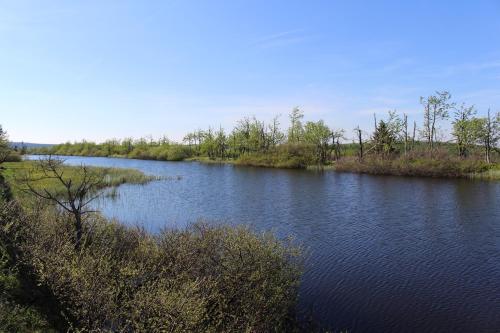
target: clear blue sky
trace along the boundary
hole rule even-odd
[[[283,125],[287,125],[287,113],[295,106],[301,106],[309,120],[324,119],[331,127],[352,130],[357,124],[371,130],[373,112],[382,113],[394,108],[420,120],[419,96],[432,94],[435,90],[450,90],[456,101],[475,104],[482,113],[490,106],[496,111],[500,109],[500,0],[456,1],[239,1],[235,0],[219,1],[27,1],[0,1],[0,122],[9,133],[12,140],[51,143],[84,139],[99,141],[112,137],[167,136],[177,140],[190,130],[222,125],[229,130],[239,118],[248,115],[267,120],[281,113]]]

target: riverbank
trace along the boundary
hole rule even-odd
[[[361,161],[353,156],[344,157],[336,161],[332,161],[328,164],[309,164],[307,159],[300,156],[281,154],[274,155],[270,154],[249,154],[234,158],[211,158],[204,156],[198,156],[186,158],[180,161],[197,162],[207,164],[226,164],[238,166],[247,166],[263,168],[294,169],[300,169],[345,172],[360,173],[376,175],[411,176],[441,178],[458,178],[500,181],[500,163],[492,163],[488,164],[479,159],[461,159],[456,157],[446,156],[445,158],[411,157],[380,158],[375,156],[367,156]],[[148,160],[155,160],[157,159],[131,157],[122,155],[109,157],[118,158]],[[99,156],[87,156],[91,157],[101,157]]]
[[[126,226],[106,219],[96,213],[86,215],[81,245],[75,249],[72,216],[43,201],[35,205],[24,205],[27,198],[14,188],[26,169],[31,169],[33,162],[20,162],[16,165],[6,164],[0,174],[0,247],[0,331],[30,332],[35,331],[52,332],[73,330],[82,331],[167,331],[171,332],[204,331],[297,331],[295,308],[301,272],[300,249],[291,243],[279,241],[271,233],[257,234],[245,227],[213,226],[203,223],[198,223],[185,228],[164,230],[157,234],[151,234],[139,228]],[[104,169],[110,176],[107,186],[117,186],[131,173],[121,169]],[[64,172],[73,179],[78,179],[77,167],[64,167]],[[51,179],[51,183],[38,184],[39,188],[58,187]],[[131,177],[131,182],[142,178]]]
[[[500,164],[496,163],[488,164],[482,161],[475,160],[449,159],[441,160],[426,158],[412,159],[398,158],[394,159],[366,158],[361,161],[355,157],[347,158],[343,158],[326,165],[306,165],[297,160],[282,160],[258,156],[257,158],[249,157],[232,160],[213,160],[206,158],[191,158],[187,161],[196,161],[201,163],[216,164],[228,164],[240,166],[247,166],[267,168],[298,169],[359,173],[378,175],[409,176],[441,178],[458,178],[488,180],[500,180]]]
[[[460,178],[471,179],[494,180],[500,180],[500,164],[488,164],[482,161],[475,160],[449,159],[439,159],[441,160],[427,158],[411,159],[399,158],[393,159],[366,158],[362,161],[352,158],[350,159],[342,159],[334,164],[333,169],[339,172],[349,172],[379,175],[412,176],[442,178]]]

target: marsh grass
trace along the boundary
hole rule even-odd
[[[457,178],[469,178],[498,179],[498,172],[492,169],[496,167],[495,165],[489,165],[482,161],[473,160],[447,159],[432,159],[428,158],[422,159],[409,159],[399,158],[393,159],[371,158],[366,158],[360,162],[356,159],[353,158],[349,159],[343,159],[335,164],[334,169],[339,172],[349,172],[379,175],[413,176],[426,177]]]
[[[65,190],[58,180],[44,178],[44,174],[38,166],[38,162],[34,161],[24,161],[20,162],[8,162],[3,164],[4,169],[3,174],[7,181],[11,186],[15,195],[24,196],[22,181],[25,177],[36,180],[32,184],[38,189],[46,189],[52,192],[62,194]],[[103,175],[103,181],[97,189],[102,189],[110,187],[116,187],[126,183],[129,184],[145,184],[154,180],[166,179],[162,177],[146,175],[139,170],[131,169],[113,168],[93,167],[89,167],[91,171]],[[62,169],[65,179],[72,179],[76,185],[81,177],[79,166],[72,166],[62,165]]]
[[[476,172],[469,174],[469,178],[473,179],[484,180],[500,180],[500,165],[493,165],[488,170],[480,172]]]

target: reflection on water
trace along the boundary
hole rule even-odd
[[[135,168],[147,173],[162,176],[183,176],[179,179],[160,180],[143,186],[125,185],[119,187],[115,198],[104,197],[97,204],[104,214],[128,224],[141,224],[153,232],[163,227],[182,226],[199,219],[252,225],[258,230],[272,230],[280,236],[292,235],[308,248],[306,268],[300,293],[300,306],[303,312],[312,311],[314,319],[324,325],[339,329],[348,328],[350,332],[494,332],[500,329],[500,184],[462,180],[385,177],[328,172],[320,173],[292,170],[262,169],[180,162],[163,162],[100,158],[70,157],[66,163]]]

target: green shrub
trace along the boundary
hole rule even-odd
[[[299,251],[297,247],[282,243],[269,234],[258,235],[243,227],[212,226],[202,223],[195,224],[183,230],[165,230],[157,235],[151,235],[138,228],[129,228],[96,216],[89,218],[81,250],[75,251],[69,217],[49,208],[37,208],[19,223],[24,223],[22,241],[18,244],[23,254],[23,261],[37,272],[37,283],[51,291],[64,310],[64,314],[70,325],[80,329],[99,331],[105,330],[151,332],[167,331],[174,332],[198,331],[209,332],[231,332],[236,331],[261,332],[290,330],[294,328],[294,311],[300,274]]]
[[[25,280],[29,278],[25,272],[20,271],[22,267],[17,260],[19,253],[15,245],[19,236],[18,223],[21,212],[19,208],[15,203],[6,201],[4,197],[0,195],[0,332],[52,332],[50,325],[36,306],[39,294],[31,288],[27,288]]]
[[[167,157],[166,159],[170,161],[181,161],[189,157],[190,155],[190,151],[188,147],[180,145],[171,145],[168,151]]]
[[[4,162],[18,162],[22,160],[22,158],[19,152],[15,151],[11,151]]]

